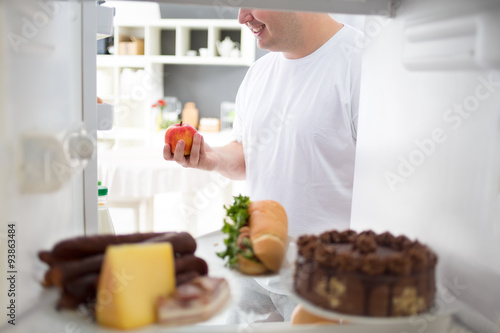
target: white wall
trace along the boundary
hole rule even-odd
[[[462,309],[461,318],[481,332],[497,332],[500,315],[500,261],[498,257],[500,246],[499,186],[500,182],[500,111],[500,70],[490,68],[462,69],[455,60],[457,54],[451,49],[443,63],[449,62],[452,69],[444,70],[432,65],[427,69],[412,72],[403,65],[406,56],[405,31],[407,23],[423,15],[428,20],[433,9],[440,7],[439,15],[452,15],[455,10],[467,15],[474,12],[469,3],[442,1],[433,6],[428,1],[404,3],[394,20],[377,17],[368,18],[365,30],[367,34],[362,81],[352,222],[353,227],[358,230],[371,229],[381,232],[387,230],[397,234],[404,234],[428,244],[439,253],[439,282],[450,290],[454,296],[452,304]],[[467,43],[467,39],[458,39],[458,43]],[[422,50],[432,53],[433,49]]]

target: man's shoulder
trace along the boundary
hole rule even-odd
[[[340,52],[341,56],[348,60],[352,61],[354,56],[355,59],[361,58],[360,57],[363,52],[365,39],[363,32],[349,25],[344,25],[341,31],[339,38],[336,43],[332,44],[332,52]]]
[[[352,35],[357,34],[363,35],[364,33],[360,30],[348,24],[344,24],[344,27],[347,33]]]

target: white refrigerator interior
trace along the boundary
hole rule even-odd
[[[437,305],[452,305],[457,307],[459,319],[478,332],[497,332],[499,328],[500,310],[500,202],[500,38],[500,7],[498,2],[436,1],[407,1],[402,3],[394,19],[369,17],[366,26],[367,38],[363,65],[352,222],[352,227],[358,230],[373,229],[379,232],[389,230],[398,234],[404,234],[428,244],[438,252],[438,280],[447,293],[436,301]],[[415,326],[424,328],[426,323],[419,323]]]

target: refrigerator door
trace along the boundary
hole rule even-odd
[[[0,284],[1,304],[11,306],[6,316],[2,315],[0,323],[12,320],[26,312],[40,297],[43,266],[37,259],[37,251],[51,247],[57,240],[76,235],[83,235],[86,230],[92,230],[97,223],[97,185],[95,161],[95,64],[90,73],[85,73],[83,61],[86,52],[90,52],[95,63],[95,50],[84,50],[84,40],[82,15],[84,3],[77,1],[0,0],[0,122],[0,243],[2,258],[0,262],[0,269],[10,280],[2,278]],[[92,87],[85,86],[94,79],[94,91],[92,96]],[[96,45],[95,32],[91,44]],[[83,174],[84,167],[91,172]],[[84,1],[95,6],[94,2]]]

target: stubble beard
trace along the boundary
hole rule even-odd
[[[268,50],[274,52],[292,53],[305,45],[306,36],[303,36],[302,29],[302,24],[298,18],[292,14],[291,14],[284,17],[273,25],[270,24],[271,28],[270,30],[271,36],[270,40],[258,40],[257,44],[259,48]]]

